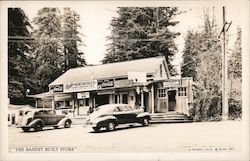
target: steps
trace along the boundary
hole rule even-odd
[[[193,120],[189,118],[186,114],[174,112],[169,112],[167,113],[157,113],[149,115],[151,116],[150,124],[151,123],[180,123],[189,122],[193,122]]]

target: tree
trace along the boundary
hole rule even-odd
[[[184,77],[193,77],[194,82],[195,81],[197,80],[196,75],[197,75],[196,68],[198,60],[198,55],[200,47],[200,45],[202,44],[198,43],[202,38],[200,33],[198,32],[190,31],[189,30],[185,39],[184,51],[183,52],[182,59],[183,57],[183,62],[181,65],[181,76]]]
[[[111,22],[111,35],[107,38],[112,42],[108,46],[107,52],[102,62],[105,63],[117,62],[135,59],[153,57],[161,55],[165,56],[170,70],[172,74],[175,74],[175,70],[171,64],[172,58],[177,51],[176,44],[175,46],[174,39],[181,33],[177,33],[170,31],[170,27],[174,27],[178,22],[173,20],[175,16],[181,13],[176,7],[146,7],[142,8],[136,7],[120,7],[118,10],[118,17],[114,17]]]
[[[8,95],[11,104],[24,104],[30,101],[26,97],[26,89],[30,88],[34,85],[33,70],[32,58],[30,54],[30,49],[29,51],[31,45],[29,41],[31,37],[29,30],[31,27],[28,17],[25,15],[24,11],[20,8],[8,8]]]
[[[221,119],[222,106],[221,105],[222,100],[221,85],[221,78],[222,73],[221,66],[221,46],[218,40],[218,30],[215,23],[213,19],[211,21],[207,10],[204,15],[204,25],[201,30],[193,31],[189,31],[185,40],[185,47],[183,57],[183,63],[181,68],[182,76],[192,76],[195,82],[194,95],[194,108],[193,115],[195,120],[197,121],[217,120]]]
[[[242,79],[242,49],[241,45],[242,41],[241,43],[242,32],[240,27],[238,27],[237,30],[237,38],[235,43],[234,48],[232,51],[231,57],[230,57],[229,61],[228,65],[229,63],[229,77],[232,78],[237,78]]]
[[[229,97],[229,116],[234,119],[237,118],[241,118],[242,110],[242,103],[241,99],[242,93],[241,95],[242,79],[242,46],[241,48],[242,41],[241,43],[242,36],[242,32],[240,27],[238,27],[237,30],[237,38],[235,43],[234,48],[231,53],[228,64],[228,68],[230,84],[229,90],[230,88]]]
[[[81,45],[82,42],[79,36],[80,34],[78,30],[79,27],[81,26],[76,23],[80,20],[80,16],[74,11],[69,8],[64,8],[64,12],[62,16],[62,23],[63,41],[62,39],[64,54],[64,63],[63,70],[66,71],[71,68],[74,68],[80,66],[87,64],[86,63],[83,57],[83,53],[78,50],[78,46]]]
[[[79,15],[74,11],[69,8],[64,8],[64,12],[62,15],[59,8],[49,8],[45,7],[38,11],[38,15],[33,19],[33,23],[35,27],[33,34],[35,40],[34,51],[36,62],[35,66],[36,70],[36,76],[40,81],[39,85],[41,90],[38,92],[43,92],[48,90],[48,85],[54,80],[58,77],[64,72],[71,68],[74,68],[86,64],[85,60],[83,56],[83,52],[79,51],[79,46],[82,42],[79,36],[78,28],[80,27],[77,23],[80,19]]]
[[[62,36],[61,27],[61,21],[60,12],[58,8],[49,8],[45,7],[38,11],[38,16],[33,19],[33,23],[35,24],[33,35],[34,38],[36,43],[34,47],[35,60],[36,70],[36,75],[40,82],[39,84],[41,88],[40,92],[43,92],[48,90],[48,84],[50,83],[56,78],[62,74],[62,62],[63,64],[62,55],[62,45],[61,40]]]

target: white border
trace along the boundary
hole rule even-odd
[[[73,160],[143,160],[248,160],[249,158],[249,92],[249,68],[250,70],[249,61],[249,27],[250,29],[249,20],[249,1],[211,1],[213,2],[205,1],[125,1],[72,1],[74,2],[66,1],[2,1],[0,2],[1,38],[1,42],[0,51],[1,57],[0,61],[1,65],[0,72],[1,73],[0,96],[1,119],[0,123],[1,127],[1,160]],[[242,128],[242,152],[222,153],[178,153],[180,152],[172,153],[93,153],[79,153],[67,154],[65,153],[61,155],[48,153],[50,154],[24,154],[8,153],[7,112],[7,107],[8,103],[7,96],[7,28],[7,7],[20,7],[24,5],[28,5],[32,7],[33,5],[48,6],[55,6],[59,7],[75,5],[82,5],[85,3],[90,3],[94,5],[103,5],[111,3],[111,4],[123,6],[176,6],[181,7],[189,5],[196,6],[205,6],[242,5],[242,13],[245,13],[241,17],[243,24],[242,32],[243,40],[242,38],[243,50],[243,83],[242,87],[243,97],[242,95],[243,103],[243,116],[244,128]]]

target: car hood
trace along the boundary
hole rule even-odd
[[[106,112],[100,111],[94,111],[94,112],[89,115],[88,115],[86,119],[88,120],[92,120],[106,114]]]

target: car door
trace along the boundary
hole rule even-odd
[[[124,116],[123,111],[123,106],[118,106],[114,109],[113,116],[115,116],[117,118],[118,122],[118,124],[123,124],[125,120],[124,121],[124,117],[123,114]]]
[[[53,125],[57,124],[58,120],[57,119],[57,114],[56,116],[55,111],[51,110],[49,110],[47,114],[48,114],[48,125]]]
[[[119,125],[120,124],[131,123],[135,122],[136,116],[133,110],[130,106],[122,105],[118,106],[117,107],[115,110],[114,115],[118,120]]]
[[[36,117],[35,118],[43,120],[44,124],[47,125],[48,121],[47,111],[45,110],[40,110],[40,111],[36,113]]]
[[[124,120],[125,118],[124,122],[127,123],[132,123],[136,122],[136,115],[132,107],[128,106],[124,106],[123,110],[124,112]]]

